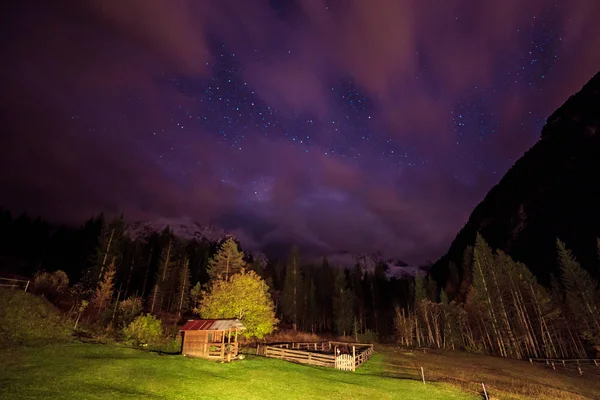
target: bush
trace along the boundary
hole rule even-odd
[[[162,322],[154,316],[150,314],[145,315],[141,315],[134,319],[123,331],[124,336],[126,341],[135,345],[155,345],[160,344],[163,332]]]
[[[174,338],[164,338],[161,343],[152,347],[153,350],[157,350],[166,353],[180,353],[182,348],[182,341],[181,336],[178,336]]]
[[[56,308],[45,299],[23,291],[13,290],[0,290],[0,348],[27,345],[25,346],[63,342],[70,340],[70,331]]]
[[[358,341],[361,343],[378,343],[378,337],[376,333],[373,331],[368,329],[363,333],[358,335]]]
[[[67,274],[64,271],[58,270],[52,273],[42,272],[36,273],[33,284],[35,293],[44,295],[47,298],[52,301],[56,300],[59,296],[65,292],[68,287],[69,281]]]
[[[143,308],[143,304],[142,299],[138,296],[133,296],[121,302],[118,306],[117,324],[120,326],[127,326],[141,313]]]

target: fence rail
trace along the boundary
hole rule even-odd
[[[267,357],[276,358],[304,364],[314,365],[354,371],[370,358],[374,354],[373,344],[354,343],[330,341],[323,342],[283,343],[273,344],[265,346],[263,354]],[[340,349],[345,349],[343,355]]]
[[[600,359],[555,359],[533,358],[529,358],[529,362],[532,364],[536,363],[544,365],[550,367],[554,370],[558,368],[563,369],[568,369],[577,370],[580,375],[583,375],[585,370],[600,375]],[[592,369],[588,369],[585,367],[592,367]]]
[[[29,290],[28,289],[30,284],[30,280],[15,279],[9,278],[4,278],[0,277],[0,287],[13,288],[17,288],[22,289],[25,291]]]

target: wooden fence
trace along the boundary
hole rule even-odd
[[[4,278],[0,277],[0,287],[13,288],[18,288],[22,289],[25,291],[29,290],[28,289],[30,284],[30,280],[25,280],[8,278]]]
[[[566,369],[577,370],[580,375],[583,375],[585,367],[592,367],[592,371],[596,373],[600,373],[600,359],[556,359],[534,358],[529,358],[529,362],[532,364],[543,364],[556,370],[557,368]]]
[[[325,342],[303,343],[284,343],[268,345],[263,348],[262,354],[268,357],[282,359],[288,361],[311,365],[337,368],[337,369],[354,371],[370,358],[374,354],[373,344],[354,343],[327,341]],[[343,354],[341,352],[342,348],[349,351]],[[257,347],[257,354],[260,350]]]

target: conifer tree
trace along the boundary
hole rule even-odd
[[[221,244],[220,248],[214,256],[209,260],[208,271],[210,279],[223,279],[228,280],[230,276],[240,271],[246,264],[244,260],[244,253],[239,249],[237,244],[230,236]]]
[[[557,239],[557,245],[562,277],[562,281],[566,291],[567,304],[572,314],[577,316],[581,324],[581,333],[589,340],[596,344],[600,344],[600,314],[596,306],[595,301],[597,284],[585,270],[580,265],[565,244]]]
[[[355,311],[356,327],[357,333],[363,333],[365,328],[366,322],[365,300],[363,282],[363,270],[361,264],[357,263],[352,271],[351,276],[351,281],[352,289],[355,300]]]
[[[183,312],[187,311],[189,309],[190,301],[190,280],[189,259],[186,257],[183,261],[181,270],[179,276],[179,282],[177,294],[177,299],[178,303],[177,310],[177,318],[180,319]]]
[[[467,246],[463,252],[461,278],[457,296],[456,299],[459,302],[463,302],[466,300],[468,291],[469,291],[472,285],[473,277],[473,246]]]
[[[325,331],[331,330],[333,328],[332,324],[333,314],[332,308],[333,288],[331,283],[333,280],[332,270],[326,257],[324,257],[321,267],[318,271],[318,277],[316,281],[316,288],[321,317],[320,318],[320,330]]]
[[[345,272],[342,270],[338,270],[334,272],[334,287],[333,308],[334,320],[337,333],[345,336],[351,333],[354,319],[353,311],[354,307],[353,301],[354,301],[352,293],[348,286]]]
[[[108,265],[103,274],[98,284],[92,300],[93,305],[98,309],[98,314],[105,310],[110,304],[114,291],[114,279],[116,271],[115,264],[113,259]]]
[[[155,281],[151,295],[150,302],[150,312],[154,313],[162,309],[162,304],[165,293],[167,290],[167,278],[173,267],[173,260],[174,246],[173,239],[169,238],[167,246],[162,250],[158,269],[156,274]]]
[[[284,315],[292,322],[293,329],[297,330],[301,313],[303,280],[302,277],[299,264],[297,248],[294,246],[291,251],[289,259],[286,268],[286,272],[284,282],[283,295],[283,299],[282,303]]]
[[[491,285],[490,274],[494,267],[494,258],[491,250],[481,235],[477,234],[474,252],[474,262],[473,285],[472,289],[484,306],[485,312],[489,319],[487,322],[491,329],[492,336],[490,339],[492,346],[497,346],[498,351],[501,356],[506,357],[506,348],[499,324],[498,312],[493,301],[494,295]]]
[[[124,229],[124,222],[122,214],[121,217],[112,221],[108,225],[103,227],[99,239],[95,252],[91,259],[91,265],[85,273],[83,278],[84,286],[89,289],[95,288],[98,282],[102,277],[106,268],[111,261],[115,263],[115,271],[122,257],[122,248]]]
[[[302,295],[303,299],[302,306],[302,311],[301,325],[303,330],[306,331],[315,332],[317,323],[319,316],[318,304],[316,294],[315,276],[316,272],[315,268],[311,265],[306,265],[301,268],[303,276],[303,282]]]

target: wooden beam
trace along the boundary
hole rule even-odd
[[[221,331],[222,335],[221,358],[222,359],[224,359],[225,353],[224,355],[225,349],[225,345],[224,347],[225,341],[225,337],[224,335],[225,331]]]

